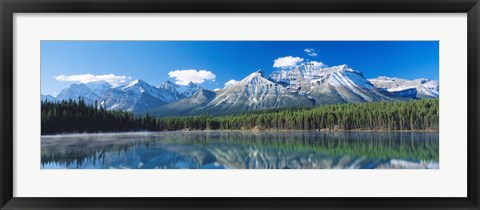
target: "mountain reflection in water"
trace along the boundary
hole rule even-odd
[[[144,132],[101,134],[80,134],[41,136],[41,169],[67,168],[76,169],[111,169],[115,168],[140,169],[250,169],[361,169],[384,168],[438,168],[439,134],[431,132],[333,132],[299,131],[174,131],[170,132]]]

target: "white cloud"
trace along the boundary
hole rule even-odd
[[[310,56],[314,57],[318,55],[315,51],[315,49],[311,48],[306,48],[308,49],[304,49],[304,53],[305,52]]]
[[[294,67],[298,65],[300,63],[304,61],[304,59],[299,57],[285,56],[287,57],[281,57],[274,60],[274,64],[273,67],[278,68],[285,68]]]
[[[223,88],[226,88],[234,85],[238,83],[240,81],[237,81],[232,79],[228,81],[224,84],[225,87]]]
[[[98,81],[105,81],[109,83],[113,86],[117,86],[122,83],[126,81],[126,79],[130,79],[132,77],[123,76],[119,76],[112,74],[99,75],[87,74],[81,74],[79,75],[61,75],[54,77],[55,79],[59,81],[70,82],[75,82],[86,83]]]
[[[215,88],[214,91],[219,91],[220,89],[219,88]]]
[[[188,69],[190,70],[177,70],[171,71],[168,73],[170,78],[175,78],[175,83],[179,85],[187,85],[191,82],[198,84],[202,83],[208,80],[214,81],[216,77],[217,76],[210,71],[204,70],[199,70],[199,71],[192,69]]]

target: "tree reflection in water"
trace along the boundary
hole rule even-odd
[[[439,150],[438,133],[434,132],[330,132],[296,131],[173,131],[171,132],[147,132],[104,134],[82,134],[42,136],[41,164],[42,168],[141,168],[145,169],[166,168],[194,168],[264,169],[363,168],[438,168]]]

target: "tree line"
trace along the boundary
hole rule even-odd
[[[297,108],[257,111],[240,114],[217,116],[210,116],[204,115],[180,117],[166,117],[160,118],[150,115],[136,116],[130,112],[125,111],[107,110],[96,102],[92,104],[87,104],[81,99],[78,100],[67,100],[56,102],[42,101],[41,106],[42,134],[48,134],[82,132],[107,132],[140,131],[194,130],[250,130],[255,129],[264,130],[386,130],[390,131],[401,130],[439,130],[439,99],[427,99],[404,101],[322,105],[311,108]]]

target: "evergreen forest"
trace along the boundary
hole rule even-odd
[[[42,135],[66,133],[125,132],[132,131],[161,131],[184,130],[323,130],[333,131],[350,130],[366,130],[407,131],[426,130],[437,131],[439,127],[439,99],[425,99],[405,101],[379,102],[323,105],[307,108],[297,108],[257,111],[239,114],[216,116],[199,115],[195,116],[167,117],[158,118],[151,115],[136,116],[130,112],[125,111],[107,110],[97,102],[88,104],[80,98],[79,100],[47,101],[41,101],[41,117]]]

